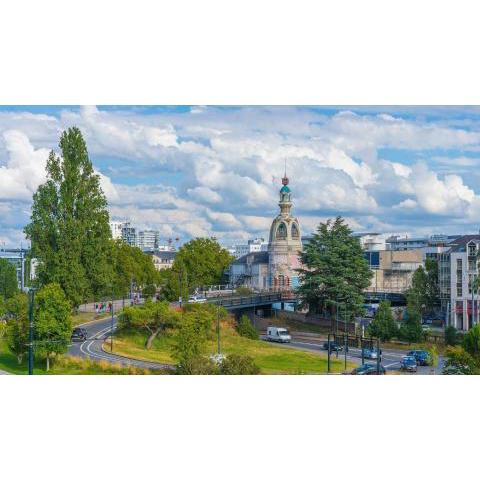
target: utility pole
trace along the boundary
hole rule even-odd
[[[110,349],[112,353],[113,351],[113,340],[114,320],[114,298],[113,291],[112,289],[112,293],[111,312],[111,324],[110,343]]]
[[[35,291],[32,287],[29,292],[30,299],[29,312],[29,343],[28,374],[33,376],[33,349],[34,327],[33,321],[34,313],[34,299]]]
[[[348,336],[347,309],[347,303],[345,301],[345,336],[344,355],[344,368],[345,372],[347,368],[347,361],[348,341]]]
[[[327,369],[327,373],[330,373],[331,369],[330,354],[331,356],[331,335],[329,332],[327,339],[328,338],[327,343],[328,341],[328,352]]]
[[[221,353],[221,346],[220,323],[219,306],[217,302],[217,352],[219,356]]]

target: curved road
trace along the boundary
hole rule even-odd
[[[109,353],[102,350],[102,345],[106,339],[111,335],[111,319],[108,318],[78,326],[86,329],[88,333],[88,337],[86,341],[73,343],[69,349],[68,354],[74,356],[88,358],[96,360],[103,360],[127,366],[133,366],[141,368],[154,369],[172,369],[172,365],[166,365],[158,363],[132,359]],[[115,331],[117,320],[115,316],[113,324]]]

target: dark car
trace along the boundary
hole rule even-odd
[[[71,339],[74,343],[76,341],[80,341],[82,342],[88,339],[88,333],[86,329],[78,327],[73,329]]]
[[[362,354],[364,358],[369,359],[376,360],[379,355],[381,360],[382,351],[375,348],[363,348],[362,350]]]
[[[415,358],[417,365],[422,366],[426,366],[431,365],[431,361],[432,361],[430,354],[426,351],[422,350],[413,350],[408,352],[408,356],[411,356]]]
[[[377,365],[375,364],[371,364],[365,363],[365,364],[358,367],[351,371],[351,374],[356,375],[376,375],[377,373]],[[384,375],[386,372],[385,368],[381,365],[380,364],[378,370],[380,375]]]
[[[343,347],[335,342],[331,341],[330,344],[330,351],[333,352],[338,351],[342,351]],[[329,347],[329,343],[328,341],[323,344],[323,349],[328,351]]]
[[[416,372],[417,370],[417,364],[416,360],[414,356],[407,356],[403,357],[400,363],[400,366],[401,370]]]

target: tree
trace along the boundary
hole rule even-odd
[[[466,352],[468,352],[472,357],[480,362],[480,324],[477,324],[467,332],[465,334],[462,341],[462,346]]]
[[[179,250],[176,255],[171,269],[163,274],[164,285],[163,290],[163,296],[170,301],[176,300],[181,296],[185,298],[195,289],[204,286],[218,284],[222,282],[223,276],[226,269],[234,259],[216,240],[207,238],[196,238],[184,244]]]
[[[155,295],[156,291],[156,286],[153,284],[148,284],[143,288],[142,292],[143,296],[148,297],[152,297]]]
[[[115,295],[120,296],[128,295],[133,281],[137,286],[150,285],[155,289],[155,285],[159,283],[159,277],[150,256],[142,251],[137,247],[133,247],[120,240],[111,242],[111,261],[113,268],[113,290]]]
[[[419,266],[413,275],[412,279],[412,283],[410,287],[406,292],[407,302],[411,307],[421,315],[423,315],[427,309],[427,291],[428,279],[427,274],[425,270],[422,266]]]
[[[198,364],[204,364],[204,355],[206,351],[208,340],[213,337],[213,324],[216,317],[216,308],[212,305],[203,305],[197,304],[185,309],[178,329],[174,337],[173,354],[178,363],[177,369],[179,373],[186,374],[195,374],[195,366]]]
[[[47,182],[39,186],[33,197],[31,221],[25,228],[26,237],[31,240],[31,255],[38,259],[37,277],[39,284],[58,283],[62,288],[74,307],[86,299],[110,293],[108,286],[112,281],[109,257],[110,251],[110,236],[109,217],[106,198],[100,186],[100,177],[95,173],[88,155],[86,144],[79,129],[74,127],[62,132],[59,145],[62,156],[57,156],[52,150],[48,158],[46,168]]]
[[[415,343],[421,341],[423,336],[423,333],[421,325],[421,315],[416,303],[407,303],[406,317],[400,327],[399,332],[399,337],[404,340],[410,343]]]
[[[379,306],[373,320],[368,327],[367,331],[369,335],[379,338],[382,341],[387,341],[389,340],[398,334],[398,329],[392,315],[391,306],[389,301],[382,301]]]
[[[11,298],[13,296],[18,292],[18,287],[17,276],[15,267],[12,263],[5,259],[0,259],[0,295],[5,299]]]
[[[34,322],[35,336],[35,340],[34,344],[36,353],[46,358],[46,369],[49,370],[50,360],[53,354],[60,354],[66,352],[71,339],[72,330],[71,313],[71,306],[59,284],[48,284],[41,288],[37,293],[35,297]]]
[[[363,308],[363,291],[369,286],[372,273],[369,267],[358,239],[352,236],[352,232],[342,217],[338,216],[334,221],[330,219],[326,222],[319,225],[310,242],[306,245],[300,256],[304,268],[299,269],[300,281],[299,294],[312,312],[323,311],[326,307],[333,308],[333,304],[327,300],[337,300],[348,299],[348,313],[352,316],[361,312]]]
[[[425,269],[427,277],[426,288],[425,303],[428,310],[432,310],[439,302],[439,295],[438,272],[438,261],[432,258],[427,257],[425,264]]]
[[[256,340],[260,339],[258,333],[251,323],[251,322],[247,315],[242,315],[236,327],[237,332],[242,336],[251,339]]]
[[[8,300],[5,304],[5,311],[7,318],[7,323],[6,336],[7,344],[10,350],[17,358],[19,364],[21,364],[24,356],[28,352],[29,334],[28,305],[28,298],[26,294],[22,293],[18,293]]]
[[[455,346],[458,342],[458,334],[457,330],[454,326],[450,325],[445,328],[445,334],[444,332],[445,338],[445,345],[448,346]]]
[[[168,302],[152,302],[149,298],[144,305],[140,307],[126,307],[120,316],[120,328],[133,328],[147,332],[148,336],[145,345],[146,349],[150,349],[155,339],[161,332],[173,327],[178,323],[179,318],[179,314],[170,308]]]

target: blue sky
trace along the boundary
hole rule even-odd
[[[24,242],[22,228],[28,222],[32,193],[45,180],[44,167],[49,150],[56,149],[61,131],[76,124],[84,133],[92,162],[100,175],[113,219],[127,219],[139,227],[159,229],[163,238],[180,237],[183,241],[196,236],[215,236],[225,245],[258,236],[266,237],[272,218],[277,212],[278,191],[286,159],[295,210],[305,235],[313,231],[319,222],[338,214],[343,215],[354,230],[371,230],[398,234],[465,233],[478,231],[480,216],[480,107],[393,107],[199,106],[1,106],[0,111],[0,243],[11,246]]]

